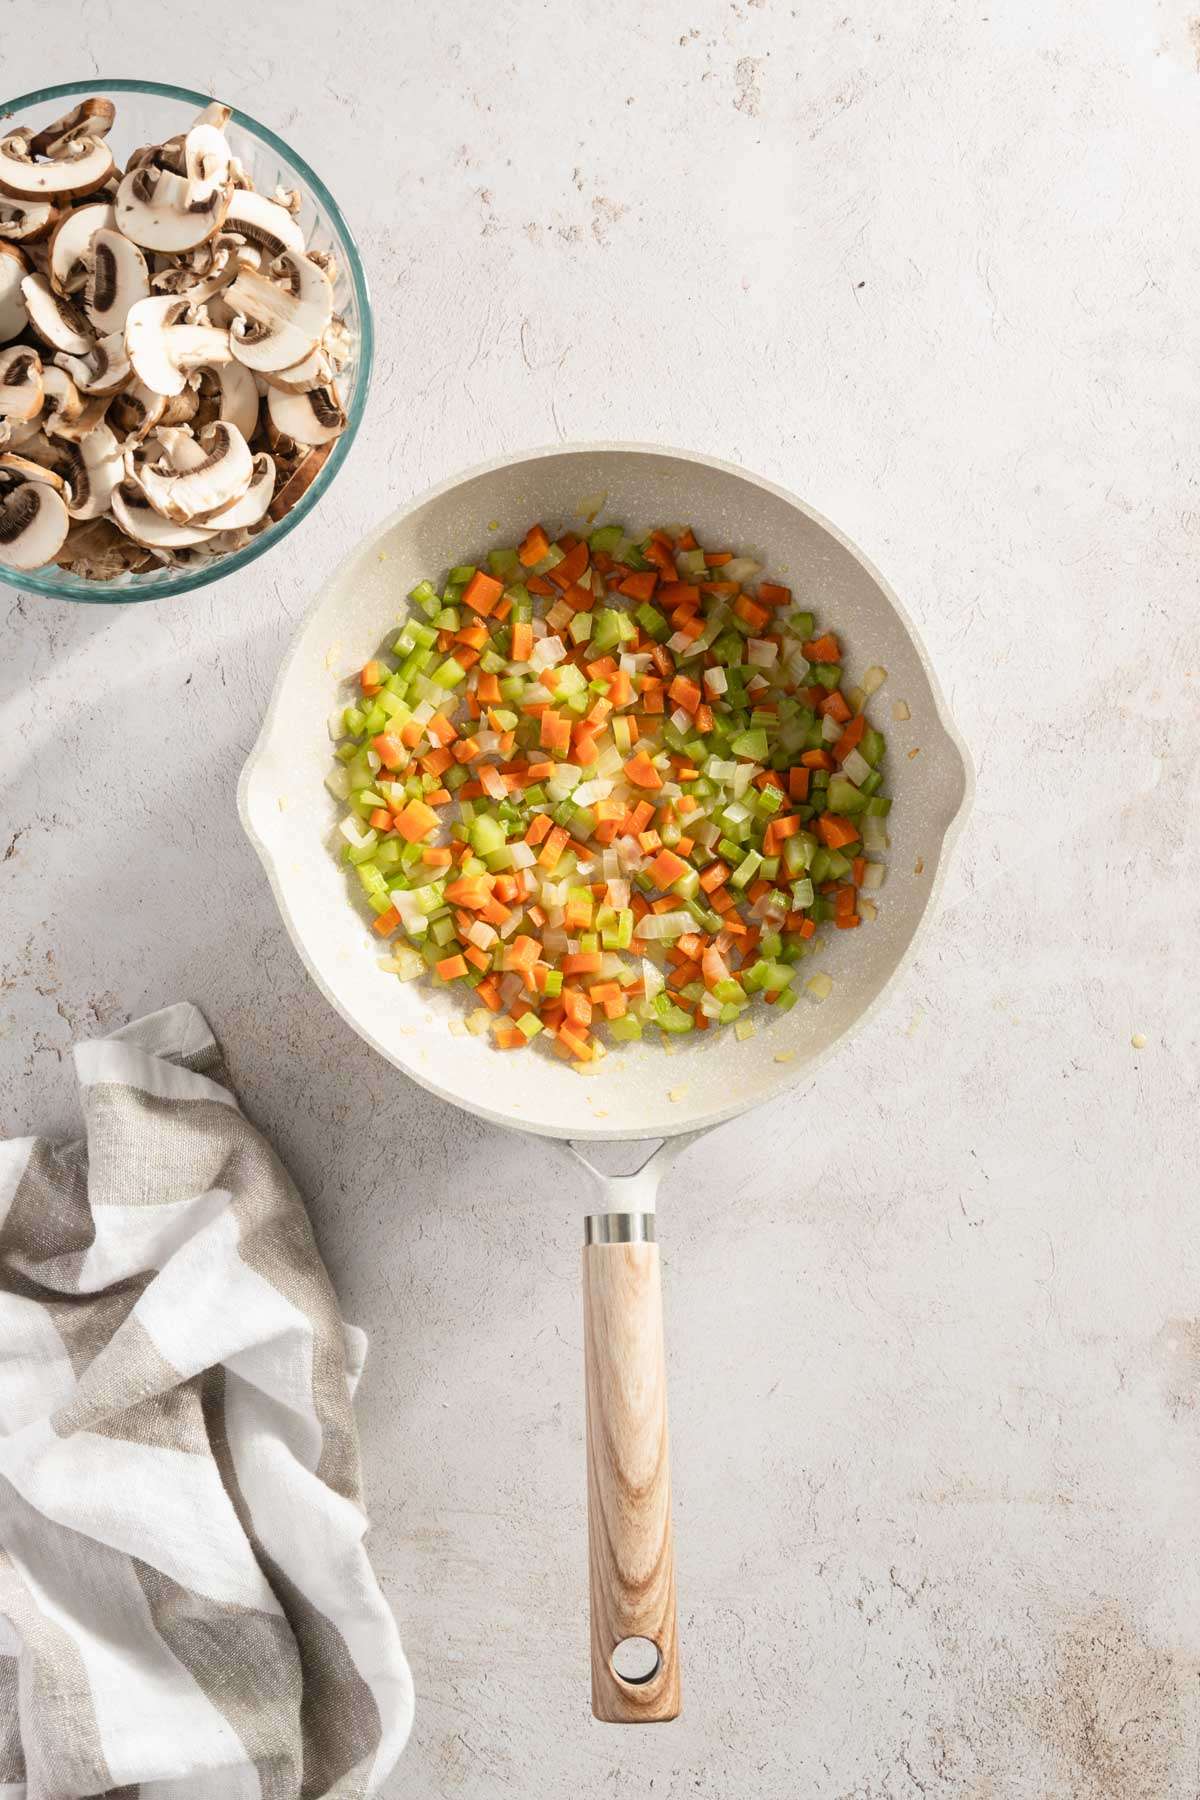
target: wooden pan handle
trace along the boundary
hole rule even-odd
[[[592,1697],[594,1717],[614,1724],[672,1721],[680,1711],[680,1695],[661,1281],[653,1214],[618,1213],[589,1216],[583,1262]],[[613,1651],[629,1638],[647,1639],[658,1649],[658,1665],[646,1679],[626,1680],[613,1666]]]

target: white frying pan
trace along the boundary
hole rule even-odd
[[[497,1124],[579,1143],[603,1138],[660,1141],[636,1176],[605,1177],[576,1151],[601,1184],[604,1209],[585,1220],[584,1278],[593,1713],[615,1723],[675,1718],[679,1695],[662,1315],[653,1197],[662,1170],[695,1135],[797,1084],[876,1009],[913,953],[972,793],[972,770],[913,627],[885,581],[837,530],[785,491],[714,459],[636,444],[544,449],[487,464],[437,487],[396,514],[342,566],[313,604],[283,664],[262,731],[240,780],[242,822],[266,869],[285,924],[314,981],[347,1021],[396,1067],[438,1095]],[[830,932],[816,967],[834,977],[833,993],[821,1005],[802,998],[786,1015],[756,1006],[757,1035],[741,1044],[725,1029],[678,1039],[671,1057],[653,1042],[616,1047],[591,1079],[538,1051],[500,1055],[484,1040],[450,1031],[463,1005],[451,992],[389,978],[330,846],[339,810],[323,785],[330,766],[329,713],[346,698],[345,677],[374,653],[405,611],[405,595],[419,580],[518,540],[534,519],[559,532],[598,510],[600,519],[637,527],[690,522],[702,543],[756,556],[841,638],[852,679],[877,664],[889,672],[871,711],[888,736],[889,868],[877,919],[856,932]],[[891,701],[904,700],[911,717],[894,723]]]

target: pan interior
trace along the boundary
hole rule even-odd
[[[543,451],[478,470],[429,494],[391,519],[341,567],[316,600],[281,670],[268,718],[242,779],[242,818],[269,874],[292,939],[327,997],[377,1050],[423,1085],[491,1119],[535,1132],[579,1138],[669,1136],[726,1118],[793,1083],[865,1016],[908,956],[939,879],[950,831],[969,795],[969,768],[912,627],[882,579],[834,529],[790,496],[733,468],[683,454],[627,445]],[[406,614],[406,594],[419,580],[518,539],[535,518],[552,530],[583,527],[591,514],[636,528],[690,522],[702,542],[754,556],[841,637],[852,680],[876,663],[889,672],[872,710],[888,739],[891,845],[878,919],[851,933],[826,930],[824,950],[804,967],[802,979],[821,969],[834,979],[833,993],[821,1005],[802,997],[787,1015],[755,1006],[756,1036],[740,1044],[729,1030],[690,1034],[667,1051],[657,1043],[613,1047],[596,1074],[584,1076],[544,1051],[502,1053],[456,1030],[468,1004],[451,991],[401,983],[377,968],[380,949],[331,849],[340,810],[323,785],[331,763],[327,717],[352,692],[348,680]],[[896,700],[906,702],[910,718],[893,721]]]

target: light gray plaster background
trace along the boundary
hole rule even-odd
[[[704,0],[287,7],[207,0],[204,30],[171,7],[2,0],[0,58],[7,92],[87,72],[155,75],[209,88],[272,123],[321,169],[360,234],[378,307],[379,373],[363,434],[325,508],[247,575],[168,606],[101,610],[3,594],[2,1128],[72,1129],[71,1041],[185,994],[201,1003],[226,1044],[247,1110],[273,1137],[307,1195],[346,1310],[373,1338],[361,1409],[378,1568],[399,1614],[420,1693],[414,1739],[388,1797],[907,1800],[1192,1800],[1200,1788],[1200,1267],[1196,1236],[1198,699],[1197,295],[1200,12],[1115,0],[911,4]],[[593,1725],[587,1707],[578,1271],[580,1179],[555,1152],[457,1115],[372,1058],[305,982],[235,818],[234,787],[286,642],[313,589],[369,524],[422,486],[493,452],[586,437],[655,439],[727,456],[793,488],[847,530],[892,580],[916,616],[979,768],[979,800],[924,953],[892,1004],[814,1084],[688,1152],[663,1191],[686,1716],[645,1735]]]

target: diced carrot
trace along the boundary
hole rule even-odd
[[[583,540],[575,544],[558,564],[548,571],[549,578],[560,590],[566,590],[576,583],[587,567],[588,559],[588,546]]]
[[[396,929],[400,922],[400,914],[394,906],[389,906],[386,911],[380,914],[372,921],[372,929],[381,936],[388,936]]]
[[[770,615],[767,609],[755,603],[748,595],[743,594],[734,602],[733,610],[736,615],[755,629],[760,629],[768,623]]]
[[[422,802],[414,800],[409,802],[395,817],[396,828],[407,841],[416,842],[428,835],[437,825],[437,816],[429,806]]]
[[[835,765],[833,759],[829,752],[823,749],[816,749],[803,752],[800,758],[801,764],[808,769],[822,769],[828,771],[834,770]]]
[[[850,753],[861,742],[867,727],[866,714],[860,713],[847,724],[842,734],[833,747],[833,757],[840,767]]]
[[[713,861],[701,874],[699,883],[701,890],[711,894],[715,890],[728,878],[730,871],[727,865],[723,861]]]
[[[852,877],[853,885],[857,888],[861,888],[865,874],[866,860],[862,854],[852,859]]]
[[[458,631],[454,637],[454,642],[479,650],[485,648],[490,641],[490,634],[485,626],[481,624],[468,626]]]
[[[832,717],[836,722],[845,723],[851,719],[851,710],[840,690],[833,690],[821,703],[818,710],[824,716]]]
[[[388,831],[391,827],[391,815],[385,806],[374,809],[369,815],[368,821],[370,826],[377,831]]]
[[[701,690],[691,679],[681,674],[677,674],[668,690],[669,697],[676,701],[677,705],[690,714],[694,714],[701,703]]]
[[[466,975],[468,966],[462,954],[456,953],[435,963],[436,973],[446,982]]]
[[[529,847],[535,847],[540,844],[550,830],[553,822],[548,814],[542,814],[534,815],[524,840]]]
[[[522,1031],[516,1025],[500,1024],[494,1027],[492,1035],[494,1045],[498,1048],[504,1050],[522,1049],[526,1047],[528,1041]]]
[[[816,821],[816,831],[823,844],[829,849],[839,849],[857,840],[859,834],[857,828],[846,819],[838,815],[824,812]]]
[[[573,1024],[587,1027],[592,1021],[592,1006],[590,1000],[578,989],[566,989],[562,996],[565,1015]]]
[[[732,560],[732,552],[728,551],[721,552],[705,552],[705,565],[710,568],[723,566]]]
[[[365,664],[361,670],[359,679],[361,688],[365,695],[374,695],[380,691],[387,672],[383,664],[378,659],[372,659]]]
[[[586,1033],[572,1030],[568,1025],[564,1024],[559,1029],[556,1035],[559,1042],[579,1060],[591,1060],[592,1052]]]
[[[826,633],[821,636],[804,643],[802,647],[803,654],[809,661],[830,664],[838,664],[841,660],[841,651],[839,641],[833,633]]]
[[[788,779],[788,788],[789,796],[794,802],[801,803],[806,802],[808,798],[811,778],[811,772],[808,768],[801,766],[794,766],[789,770]]]
[[[537,859],[539,866],[551,871],[555,868],[569,840],[569,833],[562,826],[555,826],[548,835]]]
[[[561,967],[564,975],[597,973],[602,965],[602,957],[600,952],[578,952],[563,956]]]
[[[789,587],[759,581],[757,591],[759,599],[764,603],[774,607],[789,604],[791,599],[791,591]]]
[[[646,751],[639,751],[624,764],[624,771],[627,779],[639,787],[654,790],[660,789],[663,785],[662,778]]]
[[[493,610],[503,591],[503,585],[500,581],[477,568],[475,573],[468,582],[462,594],[463,603],[485,617]]]
[[[385,732],[372,739],[372,746],[384,767],[390,770],[400,769],[407,760],[403,744],[392,734]]]
[[[454,756],[449,747],[441,746],[420,758],[421,768],[427,773],[436,777],[444,773],[446,769],[452,766],[454,762]]]
[[[646,868],[657,887],[665,889],[686,872],[688,866],[685,861],[669,849],[664,848]]]
[[[523,566],[531,567],[544,558],[548,554],[550,547],[550,540],[541,524],[535,524],[529,530],[518,548],[517,555]]]
[[[469,736],[459,740],[454,746],[451,753],[452,759],[462,764],[469,762],[481,754],[481,747],[478,739],[473,736]]]
[[[639,602],[649,601],[653,595],[658,579],[657,571],[649,571],[636,571],[625,576],[618,585],[618,592]]]
[[[426,867],[445,868],[451,866],[453,861],[453,854],[449,846],[423,846],[421,861]]]

